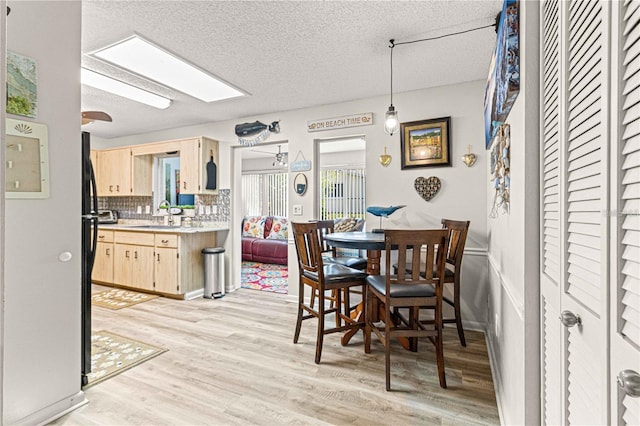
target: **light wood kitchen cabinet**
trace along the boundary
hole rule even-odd
[[[204,288],[203,258],[201,252],[202,248],[215,246],[216,242],[215,232],[179,233],[126,231],[114,230],[112,234],[113,256],[111,267],[112,279],[99,280],[103,283],[159,293],[169,296],[181,298],[194,297]]]
[[[181,141],[180,156],[180,169],[181,193],[186,194],[201,194],[208,193],[213,194],[217,193],[218,183],[218,177],[217,168],[219,164],[219,150],[218,141],[204,137],[186,139]],[[216,190],[211,190],[206,189],[207,179],[207,164],[212,156],[216,167]]]
[[[98,196],[113,196],[152,195],[152,179],[153,155],[133,155],[130,147],[125,148],[121,148],[97,151],[97,157],[96,180]]]
[[[114,265],[113,282],[118,285],[153,291],[154,266],[153,259],[154,252],[153,241],[153,234],[145,233],[115,231],[114,240]]]
[[[96,254],[92,274],[92,281],[103,282],[109,283],[113,281],[113,276],[114,266],[113,262],[114,258],[113,251],[113,231],[98,230],[98,240],[96,246]]]

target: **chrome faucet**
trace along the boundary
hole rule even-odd
[[[167,209],[167,213],[170,206],[170,205],[169,201],[165,200],[163,200],[159,203],[158,208],[159,210],[166,206]]]

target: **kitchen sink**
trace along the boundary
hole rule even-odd
[[[180,226],[160,225],[124,225],[133,228],[139,228],[152,229],[150,228],[157,229],[178,229],[181,227]]]

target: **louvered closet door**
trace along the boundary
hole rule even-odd
[[[607,366],[608,284],[608,223],[603,214],[608,208],[608,71],[609,2],[590,0],[556,1],[548,0],[542,3],[543,34],[542,101],[543,116],[541,177],[542,181],[542,221],[541,308],[543,357],[543,419],[546,424],[608,424]],[[580,318],[581,324],[571,326],[570,316]],[[564,313],[566,318],[564,326],[557,318]],[[557,55],[554,31],[559,35]]]
[[[565,237],[561,309],[580,317],[583,324],[564,328],[564,354],[566,358],[566,414],[568,424],[608,424],[607,368],[608,270],[608,235],[606,214],[608,207],[608,85],[608,9],[611,3],[589,0],[575,0],[561,6],[567,7],[566,20],[568,39],[565,44],[566,53],[565,122],[566,126],[563,145],[564,165],[564,207],[563,217]]]
[[[560,424],[562,420],[562,327],[558,319],[560,315],[560,267],[561,262],[560,213],[560,163],[561,159],[560,142],[560,42],[559,33],[560,11],[558,0],[544,0],[542,4],[542,49],[541,56],[543,65],[541,86],[542,90],[542,125],[541,186],[542,190],[541,235],[542,246],[541,261],[541,339],[542,357],[541,368],[542,402],[543,406],[542,417],[544,424]]]
[[[640,373],[640,0],[624,1],[621,8],[614,10],[614,20],[619,23],[621,37],[618,41],[620,57],[611,58],[615,63],[619,63],[619,75],[620,87],[616,89],[619,108],[614,111],[613,116],[619,127],[615,128],[618,153],[613,159],[612,165],[620,174],[614,182],[615,186],[612,192],[612,205],[616,214],[612,216],[612,229],[616,244],[612,249],[612,268],[611,281],[612,285],[611,304],[612,319],[611,324],[611,387],[612,424],[640,425],[640,397],[634,398],[615,385],[615,378],[622,370],[631,370]]]

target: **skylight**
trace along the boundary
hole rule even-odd
[[[124,40],[99,50],[92,52],[91,55],[123,68],[206,102],[212,102],[246,95],[242,92],[219,79],[197,68],[174,55],[135,35]]]
[[[81,80],[82,84],[115,94],[135,101],[149,105],[159,109],[165,109],[169,107],[171,103],[170,99],[163,97],[112,78],[95,72],[85,68],[81,68]]]

